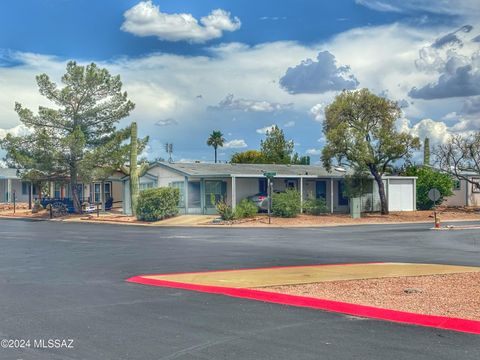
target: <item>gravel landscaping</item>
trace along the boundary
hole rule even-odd
[[[336,281],[306,284],[257,288],[261,290],[339,301],[422,314],[436,315],[474,320],[480,321],[480,271],[470,273],[464,273],[440,275],[389,278],[358,280]]]

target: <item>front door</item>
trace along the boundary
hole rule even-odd
[[[216,208],[216,204],[221,201],[226,201],[226,190],[227,186],[225,181],[212,180],[208,181],[205,181],[205,207],[204,214],[217,214]]]
[[[202,211],[201,206],[201,198],[200,185],[200,181],[189,181],[188,184],[188,213],[195,214],[201,214]]]
[[[324,181],[317,181],[316,184],[316,197],[317,199],[322,198],[326,200],[326,195],[327,197],[326,190],[326,181],[322,180]]]

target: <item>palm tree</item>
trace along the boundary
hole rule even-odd
[[[215,152],[215,163],[217,163],[217,149],[218,147],[222,147],[225,141],[224,137],[223,139],[223,134],[218,130],[214,130],[210,135],[208,139],[207,140],[207,145],[213,147]]]

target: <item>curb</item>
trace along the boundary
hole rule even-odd
[[[148,278],[144,276],[153,276],[151,275],[141,275],[131,277],[125,280],[127,282],[146,285],[180,289],[227,296],[232,297],[300,307],[309,308],[361,317],[419,326],[455,331],[474,334],[480,334],[480,321],[442,316],[413,313],[376,307],[296,295],[292,295],[253,289],[203,285]],[[212,270],[215,272],[228,271],[249,270],[247,269],[234,269],[230,270]],[[327,265],[350,265],[348,264],[322,264],[318,266]],[[278,267],[262,268],[265,269],[271,269],[282,268],[282,266]],[[159,276],[175,275],[173,274],[155,274]],[[198,274],[202,272],[181,273],[184,274]]]

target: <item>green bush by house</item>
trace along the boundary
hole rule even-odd
[[[236,207],[234,213],[235,218],[239,219],[242,218],[250,218],[256,216],[258,212],[258,208],[252,201],[247,199],[244,199],[240,201],[240,202]]]
[[[448,174],[436,170],[429,167],[421,166],[408,166],[401,174],[405,176],[417,176],[416,188],[417,210],[429,210],[433,208],[434,204],[428,197],[428,192],[433,188],[437,188],[442,196],[436,204],[439,205],[444,201],[445,197],[451,196],[453,193],[452,189],[454,184],[452,177]]]
[[[300,195],[298,191],[294,190],[288,190],[285,192],[279,193],[275,193],[272,198],[272,212],[274,216],[283,217],[296,217],[300,212],[301,207],[300,200]]]
[[[303,209],[306,214],[315,215],[319,215],[328,213],[329,211],[327,204],[325,199],[321,198],[315,199],[317,198],[309,198],[304,202]]]
[[[145,221],[156,221],[173,216],[178,214],[178,205],[180,197],[179,189],[167,187],[161,188],[154,188],[141,191],[139,195],[137,207],[137,219]]]
[[[216,209],[222,220],[226,221],[230,221],[234,219],[235,217],[234,211],[232,209],[230,205],[229,205],[222,199],[216,203]]]

